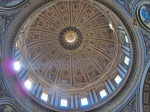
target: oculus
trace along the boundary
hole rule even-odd
[[[59,36],[59,42],[63,48],[67,49],[68,50],[74,50],[78,48],[81,44],[83,39],[82,36],[81,32],[76,28],[74,27],[68,27],[64,28],[61,32]]]
[[[70,43],[70,44],[75,42],[77,38],[77,34],[75,32],[71,31],[70,31],[66,33],[65,38],[68,43]]]

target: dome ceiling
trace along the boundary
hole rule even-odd
[[[117,58],[121,55],[122,51],[120,51],[118,42],[118,38],[114,30],[111,26],[112,23],[108,17],[98,8],[92,5],[82,1],[63,1],[65,2],[60,2],[55,5],[50,6],[40,12],[36,18],[32,21],[27,29],[26,36],[25,40],[26,42],[22,50],[25,55],[23,55],[24,60],[26,60],[28,65],[27,67],[31,75],[37,78],[50,86],[55,85],[65,89],[71,89],[82,88],[94,84],[103,82],[105,80],[113,74],[118,63]]]
[[[137,62],[137,58],[138,52],[140,55],[140,45],[137,45],[138,41],[138,37],[128,18],[126,16],[112,1],[98,0],[93,1],[89,0],[39,0],[27,6],[14,20],[10,30],[6,36],[9,37],[4,44],[4,52],[3,59],[10,60],[10,69],[5,64],[4,69],[6,83],[9,90],[13,97],[26,109],[30,111],[61,111],[59,112],[66,111],[72,112],[79,111],[98,111],[96,110],[105,111],[111,111],[116,109],[123,102],[127,99],[135,84],[140,70],[141,62],[140,57]],[[11,66],[15,65],[19,65],[19,69]],[[140,69],[137,72],[136,69]],[[63,105],[62,102],[66,102]]]

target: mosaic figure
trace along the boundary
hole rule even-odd
[[[17,5],[22,2],[24,1],[22,0],[0,0],[0,6],[5,7],[11,7]]]
[[[150,4],[146,4],[142,6],[141,9],[141,14],[144,19],[144,23],[146,24],[150,24]]]
[[[150,31],[150,2],[146,1],[147,2],[143,2],[140,4],[139,5],[137,8],[137,12],[136,10],[137,14],[136,16],[138,21],[141,26],[142,27],[148,31]]]

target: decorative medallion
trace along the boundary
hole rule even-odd
[[[145,2],[141,3],[137,9],[137,17],[139,22],[143,28],[149,31],[150,31],[150,2],[146,1],[148,2]]]
[[[24,0],[0,0],[0,6],[3,7],[9,8],[12,7],[19,5],[19,4],[24,2]],[[27,0],[25,0],[25,1],[26,1]]]
[[[11,106],[7,104],[3,104],[1,105],[0,106],[0,111],[3,112],[17,112],[16,109],[15,109]]]
[[[59,41],[62,47],[68,50],[74,50],[78,48],[81,44],[83,39],[82,36],[81,32],[76,28],[74,27],[66,27],[68,28],[63,29],[60,34],[59,37]]]

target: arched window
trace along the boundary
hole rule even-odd
[[[28,78],[24,83],[25,87],[29,90],[33,89],[32,88],[32,84],[33,85],[32,81]]]
[[[88,105],[88,99],[86,98],[82,98],[81,101],[81,105],[83,106]]]
[[[67,107],[68,103],[67,105],[67,99],[61,99],[61,104],[59,104],[63,107]]]
[[[119,84],[122,80],[122,78],[118,75],[117,75],[114,80],[115,80],[116,84]]]
[[[106,89],[104,89],[99,92],[99,93],[102,99],[103,98],[106,96],[107,96],[107,94],[105,90]]]
[[[48,101],[48,94],[44,92],[42,92],[41,97],[42,100],[46,102]]]

